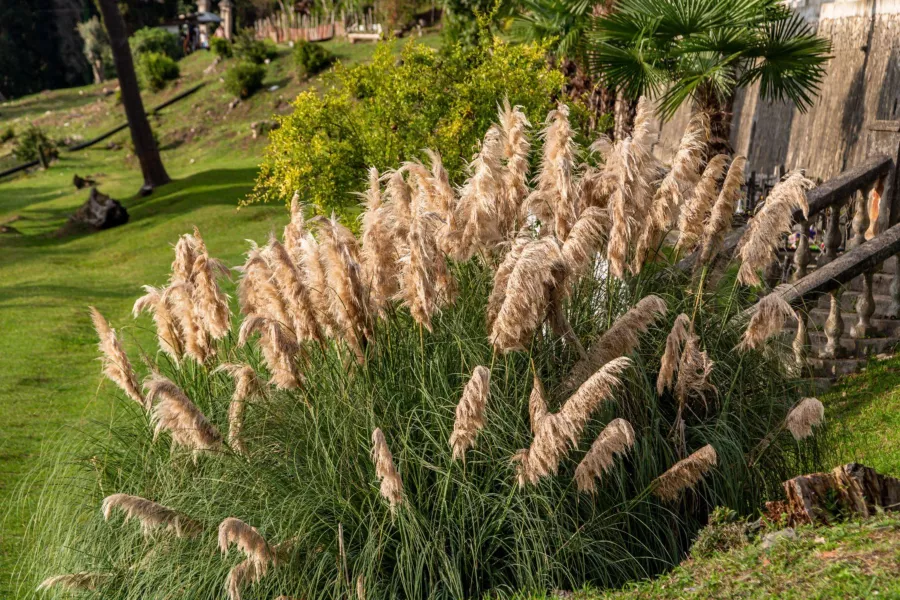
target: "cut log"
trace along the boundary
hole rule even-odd
[[[829,473],[817,473],[797,477],[783,483],[787,498],[787,509],[789,518],[795,523],[813,523],[828,524],[835,520],[852,516],[867,517],[874,514],[879,510],[900,510],[900,480],[877,473],[874,469],[855,463],[850,463],[836,468]]]
[[[129,219],[128,211],[117,201],[102,193],[96,188],[92,186],[88,200],[70,217],[70,223],[93,230],[101,230],[106,229],[127,223]]]

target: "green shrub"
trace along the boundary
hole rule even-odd
[[[169,290],[147,288],[157,327],[169,345],[146,370],[170,378],[148,411],[109,333],[103,333],[109,361],[106,371],[126,389],[101,429],[67,443],[40,499],[21,589],[32,589],[46,576],[87,571],[106,574],[93,598],[126,600],[147,598],[221,599],[227,576],[249,568],[240,552],[216,553],[217,528],[230,517],[257,528],[278,557],[266,572],[235,585],[249,598],[479,598],[531,591],[613,586],[658,572],[680,561],[713,506],[749,514],[787,478],[821,465],[822,435],[796,442],[782,424],[805,387],[792,377],[778,338],[756,350],[735,350],[747,325],[745,295],[729,278],[695,276],[662,259],[636,265],[639,275],[611,276],[603,246],[607,227],[629,226],[631,214],[607,216],[598,186],[567,186],[555,156],[539,179],[554,202],[525,206],[553,212],[541,226],[520,226],[520,203],[501,190],[516,189],[526,198],[526,170],[486,156],[479,168],[477,197],[444,191],[444,181],[413,166],[408,180],[371,191],[362,250],[350,234],[324,220],[292,221],[284,242],[250,250],[239,295],[246,326],[223,327],[227,298],[209,284],[213,267],[197,234],[181,239]],[[136,522],[125,523],[117,510],[107,522],[99,510],[105,496],[118,493],[142,496],[178,511],[203,529],[196,537],[175,537],[187,519],[146,537]],[[635,179],[616,178],[614,197],[627,199],[637,188],[654,198],[661,183],[647,183],[658,170],[653,160],[634,161],[642,144],[621,144],[601,175],[607,182],[628,158]],[[407,302],[435,301],[439,307],[425,326],[390,297],[396,279]],[[266,383],[258,393],[229,379],[226,362],[248,364]],[[504,303],[494,327],[515,336],[518,343],[495,348],[484,321],[499,296]],[[532,448],[531,463],[546,468],[522,486],[515,460],[523,448]],[[594,490],[579,491],[579,465],[592,452]],[[562,110],[554,115],[555,148],[571,148]],[[450,433],[470,434],[475,443],[455,458]],[[625,419],[616,445],[598,437],[614,419]],[[668,388],[657,384],[663,364],[680,365]],[[484,146],[499,157],[506,137],[491,131]],[[686,456],[709,445],[716,453],[701,466]],[[371,450],[379,428],[393,457]],[[573,225],[563,247],[550,223]],[[462,243],[470,224],[478,226],[476,249]],[[471,373],[489,372],[467,394]],[[572,172],[583,173],[589,166],[573,157]],[[580,369],[589,383],[566,383]],[[182,345],[203,364],[177,354]],[[535,142],[539,133],[532,128],[520,134]],[[493,208],[511,209],[505,222]],[[686,358],[671,360],[673,344]],[[219,339],[204,347],[205,331]],[[488,181],[514,184],[498,191]],[[446,261],[440,247],[460,259]],[[476,398],[484,391],[483,413]]]
[[[497,39],[487,48],[469,48],[457,45],[442,55],[415,41],[405,45],[398,61],[390,42],[378,44],[372,63],[346,68],[339,64],[324,76],[324,92],[304,91],[294,101],[294,112],[282,120],[282,128],[272,134],[256,185],[248,201],[286,201],[298,190],[302,201],[316,205],[322,213],[354,206],[354,193],[363,189],[366,167],[388,168],[400,162],[422,156],[422,148],[433,148],[441,153],[452,178],[459,178],[482,133],[496,117],[497,99],[507,96],[512,103],[522,105],[531,121],[540,124],[562,86],[563,75],[548,66],[542,45],[511,45]]]
[[[229,68],[225,74],[225,89],[232,94],[243,99],[250,97],[261,88],[266,72],[265,66],[245,61],[240,61]]]
[[[15,138],[15,133],[14,129],[10,126],[0,134],[0,143],[4,143],[9,141]]]
[[[267,60],[274,60],[277,56],[277,48],[274,43],[270,39],[260,40],[256,39],[254,30],[250,28],[243,30],[236,35],[233,47],[233,53],[240,59],[257,64],[263,64]]]
[[[57,158],[59,154],[57,144],[45,134],[43,130],[36,126],[31,125],[18,135],[13,149],[13,153],[17,159],[23,162],[29,162],[41,159],[41,152],[43,152],[43,158],[49,161]]]
[[[733,510],[721,506],[715,508],[710,516],[708,525],[699,532],[691,550],[691,556],[696,559],[709,558],[718,553],[725,552],[742,547],[748,542],[746,520],[739,519],[737,513]]]
[[[169,57],[163,54],[155,52],[145,52],[138,56],[136,67],[136,71],[140,82],[143,87],[151,91],[158,91],[164,88],[167,82],[178,78],[180,74],[179,65]]]
[[[171,59],[176,60],[182,57],[183,51],[177,36],[159,28],[146,27],[135,32],[130,39],[132,54],[136,57],[146,53],[152,53],[163,54]]]
[[[321,44],[304,41],[298,41],[295,46],[293,52],[294,61],[300,75],[306,77],[317,74],[329,66],[335,59],[334,55],[330,52]]]
[[[213,37],[210,42],[210,46],[215,55],[223,59],[231,58],[233,55],[233,50],[231,42],[227,39],[219,37]]]

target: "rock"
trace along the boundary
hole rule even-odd
[[[88,200],[69,218],[70,224],[86,227],[95,230],[101,230],[125,224],[130,219],[127,210],[117,201],[102,193],[97,188],[92,187]]]
[[[153,190],[152,186],[148,184],[145,184],[140,188],[139,193],[141,197],[146,197],[152,194]]]
[[[105,147],[109,150],[118,150],[122,147],[121,146],[115,142],[111,141]]]
[[[793,528],[790,527],[785,529],[771,533],[765,534],[762,539],[761,546],[762,549],[769,549],[774,545],[782,541],[792,541],[797,539],[797,534]]]
[[[257,139],[260,135],[264,135],[269,132],[280,128],[280,122],[272,120],[263,120],[265,121],[253,122],[251,124],[252,139]]]
[[[15,235],[22,233],[13,226],[4,224],[5,225],[0,225],[0,234],[13,234]]]
[[[268,89],[269,92],[273,92],[277,91],[280,87],[280,86],[276,84],[271,86]]]
[[[235,98],[235,99],[228,103],[228,110],[232,110],[241,103],[241,102],[240,98]]]
[[[87,187],[92,187],[96,185],[96,181],[89,176],[84,178],[83,178],[78,175],[76,173],[73,177],[73,185],[78,189],[83,189]]]
[[[215,72],[218,65],[221,61],[221,57],[216,56],[213,61],[209,66],[204,69],[203,74],[209,74]]]

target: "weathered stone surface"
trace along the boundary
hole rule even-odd
[[[121,203],[100,192],[97,188],[91,188],[89,198],[70,218],[70,223],[96,230],[101,230],[125,224],[129,219],[128,212]]]

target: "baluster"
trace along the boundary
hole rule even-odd
[[[863,288],[859,295],[856,305],[856,309],[858,316],[858,323],[851,328],[850,336],[859,339],[873,335],[874,329],[870,322],[875,310],[875,305],[872,286],[873,276],[871,270],[862,275]],[[865,236],[869,225],[869,213],[867,204],[868,194],[857,192],[855,199],[856,203],[855,212],[852,222],[852,237],[847,245],[851,248],[855,248],[866,242]]]
[[[826,344],[824,349],[821,354],[821,358],[841,358],[844,354],[844,349],[841,344],[841,340],[844,330],[844,322],[842,316],[841,301],[841,297],[843,293],[843,288],[839,288],[830,292],[830,306],[829,315],[825,324]]]
[[[900,260],[895,259],[894,266],[894,271],[891,276],[890,290],[889,290],[891,301],[888,313],[888,317],[895,319],[900,318]]]
[[[836,202],[828,210],[828,222],[823,236],[824,252],[821,258],[820,266],[827,264],[837,258],[838,252],[842,238],[840,227],[840,222],[841,204]]]
[[[791,280],[795,282],[801,279],[807,275],[807,268],[811,260],[809,244],[809,221],[804,221],[797,225],[797,230],[799,235],[796,249],[794,255],[794,272]]]
[[[808,331],[808,312],[805,306],[800,306],[797,311],[797,318],[798,322],[797,331],[792,345],[796,367],[801,375],[807,372],[810,343],[810,339]]]

